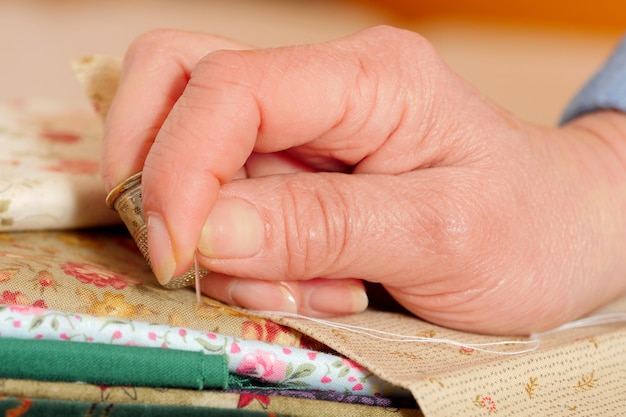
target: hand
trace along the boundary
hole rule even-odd
[[[453,328],[490,333],[522,333],[545,330],[595,309],[625,291],[626,258],[623,254],[625,230],[626,188],[623,147],[625,116],[610,112],[584,117],[562,129],[539,127],[523,122],[494,104],[449,69],[427,41],[415,33],[379,26],[329,43],[273,49],[251,49],[235,42],[201,34],[169,31],[151,32],[139,38],[127,51],[121,83],[106,124],[102,174],[108,190],[135,172],[143,171],[143,192],[153,270],[162,284],[190,267],[197,252],[199,262],[214,272],[202,282],[203,293],[227,302],[262,310],[281,310],[320,316],[358,312],[368,305],[361,280],[381,283],[398,302],[419,317]],[[621,126],[621,133],[606,126]]]

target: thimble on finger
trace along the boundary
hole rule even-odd
[[[150,260],[147,233],[147,228],[142,206],[142,199],[141,182],[142,172],[133,175],[118,185],[110,192],[106,198],[106,203],[108,207],[116,210],[127,228],[144,257],[150,266]],[[174,278],[163,286],[171,289],[184,287],[193,284],[196,279],[196,273],[201,278],[207,275],[209,271],[201,267],[198,268],[192,267],[183,274]]]

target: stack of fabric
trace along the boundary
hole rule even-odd
[[[113,211],[103,206],[104,192],[98,176],[99,121],[94,115],[73,111],[50,102],[10,102],[0,107],[0,140],[5,151],[1,163],[0,215],[3,232],[0,236],[0,350],[2,354],[0,392],[15,399],[4,399],[2,407],[29,410],[32,414],[51,407],[68,415],[84,415],[86,410],[106,407],[108,415],[119,412],[136,412],[137,403],[152,413],[174,406],[191,408],[185,415],[198,406],[222,408],[268,410],[278,414],[321,415],[359,414],[364,406],[368,412],[387,413],[386,409],[417,408],[407,391],[384,381],[352,361],[298,332],[251,313],[233,309],[204,297],[199,305],[191,290],[170,291],[158,285],[141,254]],[[319,401],[329,403],[318,409]]]
[[[66,108],[58,103],[27,101],[0,103],[0,277],[0,411],[12,416],[232,415],[337,416],[341,415],[482,416],[498,412],[507,415],[626,415],[626,361],[626,299],[607,308],[601,316],[565,326],[552,332],[527,338],[505,338],[464,333],[432,325],[407,314],[372,308],[361,314],[325,321],[232,308],[205,297],[198,303],[191,289],[169,290],[159,285],[117,215],[104,206],[104,191],[97,172],[102,122],[95,114]],[[92,95],[96,103],[104,96]]]

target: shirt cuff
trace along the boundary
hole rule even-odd
[[[609,109],[626,112],[626,35],[618,45],[613,53],[603,66],[590,80],[574,98],[569,104],[565,110],[559,124],[563,124],[581,115],[598,110]]]

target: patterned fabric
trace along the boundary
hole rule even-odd
[[[69,417],[80,417],[96,415],[103,415],[109,417],[134,417],[143,415],[168,417],[174,415],[183,415],[193,417],[207,415],[207,410],[200,407],[189,406],[183,407],[163,406],[144,404],[126,404],[92,403],[73,401],[51,400],[36,398],[25,398],[12,398],[0,399],[0,412],[4,412],[6,416],[47,417],[53,415]],[[231,409],[210,409],[211,416],[224,417],[280,417],[282,414]]]
[[[495,413],[508,416],[549,415],[626,415],[626,392],[623,381],[626,377],[626,299],[622,299],[607,307],[601,313],[617,313],[603,325],[577,327],[535,336],[538,343],[537,349],[523,354],[501,354],[495,352],[518,351],[520,345],[493,345],[488,352],[469,347],[477,344],[506,342],[505,338],[487,336],[455,331],[430,324],[411,316],[371,309],[361,314],[333,319],[335,323],[352,326],[368,331],[355,331],[309,320],[275,315],[273,319],[325,342],[329,346],[347,355],[385,380],[410,389],[425,416],[483,416]],[[381,338],[382,333],[405,336]],[[433,341],[424,341],[422,337]]]
[[[82,111],[76,111],[51,102],[30,101],[0,104],[0,214],[0,231],[72,228],[119,223],[118,217],[103,205],[104,191],[99,175],[99,156],[101,129],[98,120],[93,114]]]
[[[215,409],[232,409],[242,411],[259,411],[299,417],[327,417],[350,416],[389,417],[397,416],[410,417],[419,417],[423,416],[413,402],[405,400],[373,399],[366,402],[368,397],[352,396],[342,396],[338,393],[319,393],[312,391],[269,391],[265,390],[215,391],[204,391],[120,386],[108,387],[95,385],[58,382],[45,382],[29,380],[0,379],[0,398],[4,397],[61,400],[71,399],[79,403],[96,404],[103,408],[113,404],[117,406],[125,404],[144,404],[150,406],[176,406],[178,411],[171,414],[185,416],[186,407],[193,406],[202,408],[205,415],[212,415]],[[65,416],[64,412],[52,415]]]
[[[300,333],[257,316],[249,312],[229,307],[205,297],[201,304],[197,304],[192,290],[186,289],[174,291],[165,289],[158,284],[131,237],[123,229],[101,229],[94,231],[72,231],[17,233],[0,233],[0,304],[33,306],[70,313],[82,313],[109,318],[128,319],[188,328],[227,335],[270,342],[290,347],[302,347],[317,350],[323,349],[323,345],[304,336]]]
[[[3,304],[34,306],[72,314],[101,316],[103,323],[108,319],[135,319],[172,327],[173,337],[181,327],[238,338],[277,343],[289,349],[297,347],[320,352],[336,350],[391,384],[410,389],[425,416],[480,416],[497,411],[504,415],[542,415],[546,409],[554,415],[626,414],[626,394],[622,382],[626,377],[626,327],[620,322],[600,326],[577,328],[541,336],[538,350],[523,354],[504,355],[477,350],[478,344],[506,342],[506,338],[469,334],[435,326],[408,315],[371,309],[361,314],[333,319],[333,324],[276,315],[272,321],[255,313],[227,307],[206,298],[199,307],[191,290],[166,290],[160,287],[146,268],[140,254],[134,249],[132,239],[119,231],[99,230],[79,232],[36,232],[0,234],[0,297]],[[605,308],[605,312],[626,312],[626,299]],[[51,315],[45,318],[49,326],[59,326],[65,318]],[[490,347],[498,351],[519,351],[520,345]],[[0,325],[4,333],[16,322],[8,317]],[[324,348],[318,342],[312,350],[310,339],[303,334],[324,342],[329,348]],[[336,324],[358,326],[366,331],[356,332]],[[454,339],[458,344],[443,343]],[[392,338],[389,334],[404,335]]]
[[[350,360],[336,355],[299,348],[217,334],[217,333],[130,320],[50,310],[32,306],[0,306],[0,323],[6,324],[0,330],[0,352],[3,338],[30,340],[66,341],[71,342],[68,348],[78,349],[72,346],[79,342],[94,343],[100,345],[135,346],[158,348],[154,349],[143,349],[135,355],[156,364],[143,367],[150,370],[148,386],[154,386],[158,381],[153,379],[157,367],[163,367],[168,360],[160,351],[201,352],[211,356],[226,355],[229,372],[287,389],[289,388],[338,392],[351,395],[376,396],[408,396],[407,392],[383,381],[364,368]],[[192,363],[183,367],[184,354],[169,361],[168,381],[178,381],[167,386],[193,386],[195,380],[201,380],[192,375],[193,369],[206,369]],[[124,364],[113,362],[115,369],[125,370]],[[39,348],[38,343],[30,344],[30,349]],[[0,365],[0,371],[7,368],[10,364]],[[137,377],[142,376],[139,370]],[[54,353],[49,351],[48,357]]]

